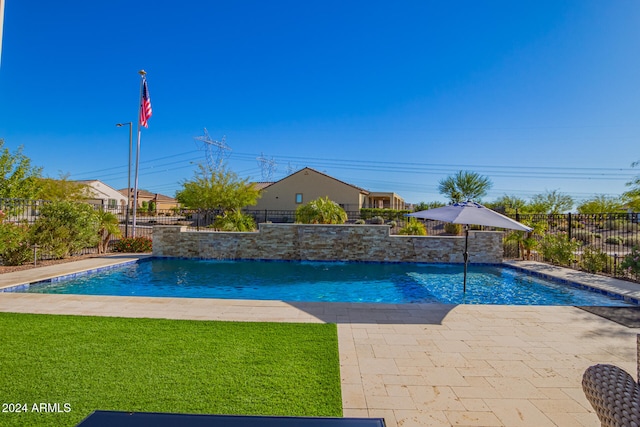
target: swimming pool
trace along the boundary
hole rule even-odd
[[[96,273],[59,280],[44,282],[13,290],[17,292],[162,297],[182,297],[327,302],[390,303],[396,304],[415,303],[535,305],[621,306],[633,305],[622,300],[525,274],[504,266],[470,266],[467,281],[467,293],[462,292],[463,273],[461,265],[449,264],[317,262],[231,261],[153,258]]]

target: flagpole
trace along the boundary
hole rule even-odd
[[[135,169],[134,188],[134,197],[132,214],[133,216],[132,233],[132,237],[136,238],[136,222],[138,187],[139,165],[140,150],[141,130],[141,119],[140,115],[143,102],[143,89],[144,77],[147,73],[143,70],[140,70],[139,73],[141,77],[140,82],[140,88],[139,117],[137,129],[136,161]]]

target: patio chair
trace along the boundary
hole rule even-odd
[[[582,382],[583,391],[593,407],[603,427],[640,426],[640,383],[624,370],[616,366],[607,364],[599,364],[588,367],[584,374]],[[640,335],[637,335],[637,352],[638,356],[636,378],[640,380]]]

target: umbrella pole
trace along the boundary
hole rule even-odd
[[[466,293],[467,268],[468,262],[468,246],[469,226],[467,225],[464,226],[465,230],[465,246],[463,255],[464,261],[464,270],[463,289],[463,293]]]

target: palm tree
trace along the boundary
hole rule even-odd
[[[100,237],[98,244],[98,253],[107,253],[108,245],[112,237],[119,237],[121,233],[119,226],[119,221],[116,215],[110,212],[102,211],[97,212],[98,222],[98,233]]]
[[[477,173],[469,171],[460,171],[453,175],[441,180],[438,186],[440,194],[447,196],[452,203],[478,199],[486,195],[488,191],[493,185],[490,179]]]
[[[296,211],[296,221],[301,223],[312,224],[343,224],[348,220],[347,215],[343,208],[339,206],[336,202],[331,201],[328,197],[323,198],[321,197],[308,203],[305,205],[299,207]]]

